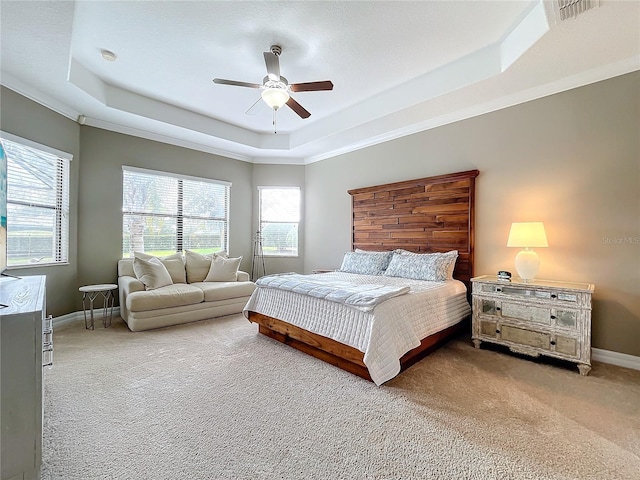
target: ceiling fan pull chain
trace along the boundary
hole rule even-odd
[[[273,109],[273,120],[274,134],[278,133],[277,132],[276,115],[277,109]]]

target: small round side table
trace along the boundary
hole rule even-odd
[[[88,329],[94,330],[94,300],[101,294],[103,298],[103,324],[104,328],[111,326],[111,321],[113,313],[114,301],[114,296],[113,291],[119,287],[115,284],[98,284],[96,285],[89,285],[80,287],[79,290],[83,295],[82,299],[83,305],[83,310],[85,322],[85,328]],[[90,327],[87,320],[87,308],[86,303],[87,299],[89,300],[90,318]],[[107,315],[109,306],[111,310]]]

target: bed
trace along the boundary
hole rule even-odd
[[[352,202],[352,251],[361,252],[404,251],[406,255],[458,251],[450,280],[438,282],[347,272],[331,272],[306,276],[308,282],[319,285],[332,280],[352,285],[384,285],[388,288],[409,287],[409,291],[386,300],[367,312],[337,302],[300,293],[259,285],[244,309],[244,313],[248,320],[257,324],[260,333],[371,381],[379,385],[391,379],[463,329],[470,312],[468,299],[469,283],[473,273],[474,192],[477,170],[350,190]]]

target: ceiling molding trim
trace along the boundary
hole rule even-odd
[[[543,85],[502,97],[474,106],[421,122],[416,123],[376,136],[357,141],[343,147],[304,158],[304,164],[310,164],[406,136],[485,114],[541,98],[577,88],[618,76],[640,70],[640,56],[634,56],[624,60]]]
[[[1,71],[0,77],[1,79],[0,84],[13,91],[61,115],[74,121],[78,118],[79,113],[66,105],[46,95],[18,79],[10,74]]]
[[[87,118],[84,126],[90,126],[114,132],[176,146],[224,157],[251,163],[254,163],[254,158],[248,155],[244,155],[226,150],[213,147],[195,142],[184,140],[169,136],[127,126],[92,118]]]

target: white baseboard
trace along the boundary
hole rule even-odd
[[[54,328],[64,325],[76,322],[84,321],[84,311],[79,311],[53,318],[53,324]],[[99,308],[94,310],[94,324],[96,320],[101,320],[103,316],[103,309]],[[119,307],[113,307],[113,317],[120,316]],[[87,319],[89,314],[87,312]]]
[[[640,357],[602,349],[592,348],[592,360],[637,370],[640,370]]]

